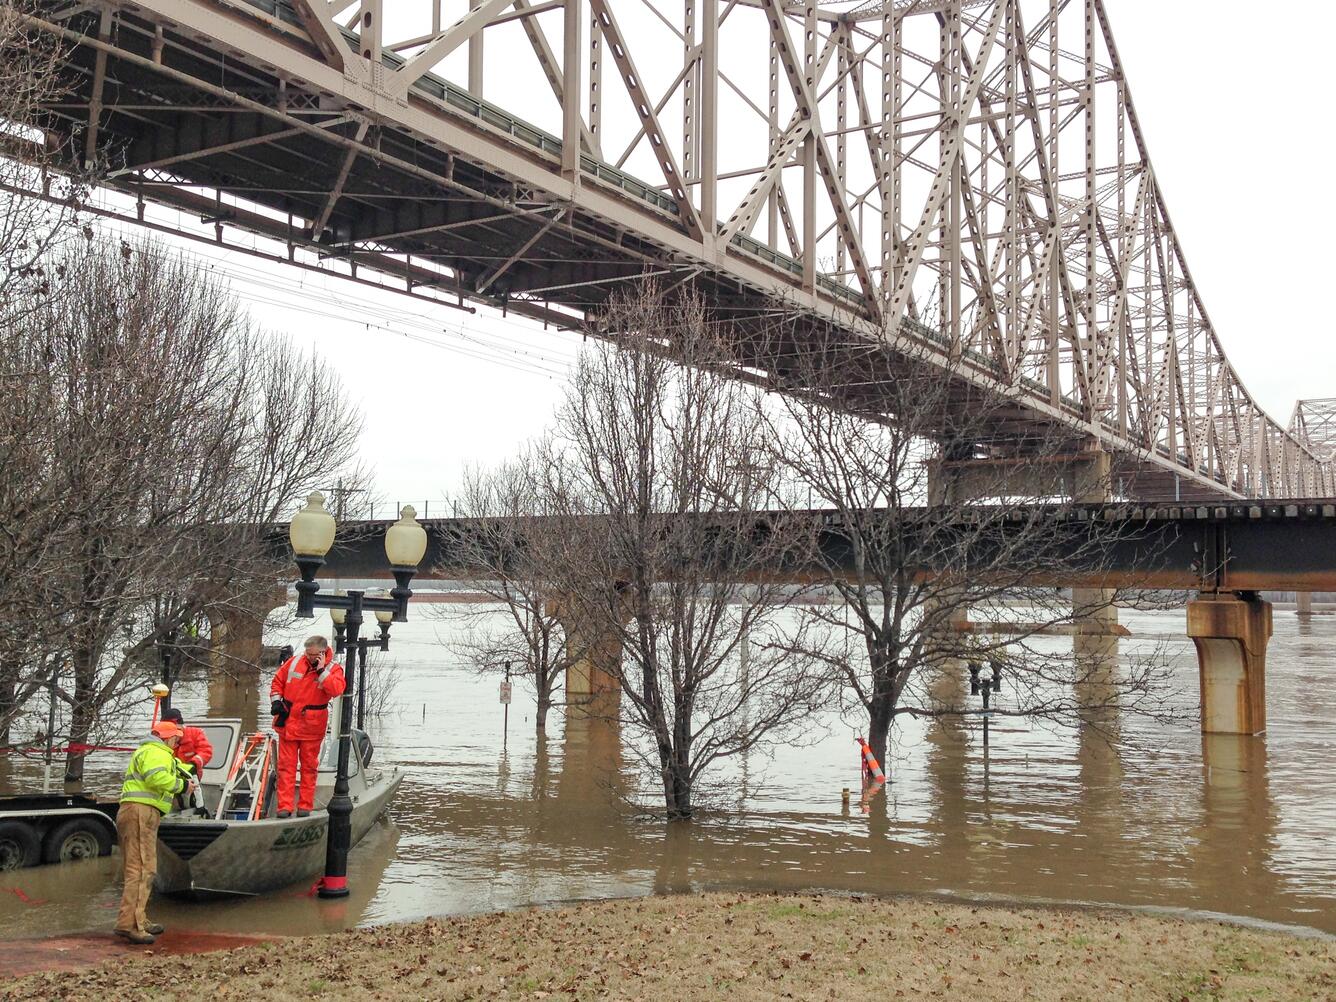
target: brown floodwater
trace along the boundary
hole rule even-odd
[[[505,737],[495,678],[481,679],[453,660],[442,640],[451,627],[428,614],[394,628],[393,651],[381,658],[399,667],[396,706],[372,725],[377,761],[401,765],[408,775],[391,813],[350,855],[350,899],[332,903],[307,896],[308,883],[255,899],[211,903],[157,902],[153,914],[166,924],[203,931],[291,934],[569,900],[717,888],[782,889],[819,888],[876,894],[921,893],[1043,902],[1101,903],[1215,913],[1336,931],[1336,616],[1315,616],[1309,624],[1278,608],[1268,659],[1268,734],[1263,738],[1203,737],[1192,721],[1164,724],[1132,716],[1100,732],[1017,720],[995,722],[986,754],[977,720],[964,727],[911,720],[898,727],[889,765],[890,785],[865,816],[857,806],[856,722],[826,718],[812,739],[721,767],[710,795],[722,808],[691,824],[671,826],[629,805],[653,794],[623,736],[610,724],[552,716],[546,743],[534,739],[531,697],[517,684]],[[0,875],[0,936],[55,934],[110,926],[119,891],[113,858]],[[1180,614],[1123,612],[1125,657],[1147,644],[1163,644],[1172,655],[1180,709],[1196,706],[1196,663]],[[182,683],[175,698],[189,718],[206,713],[257,719],[267,675],[260,686]],[[105,752],[90,759],[89,787],[108,794],[118,788],[124,756]],[[0,792],[40,785],[40,765],[19,761],[0,774]],[[841,807],[843,787],[855,787],[853,809]]]

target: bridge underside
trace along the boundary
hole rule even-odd
[[[73,45],[65,64],[70,90],[41,123],[49,141],[104,165],[106,186],[124,194],[122,217],[169,230],[144,212],[147,202],[168,206],[213,227],[216,241],[227,246],[235,233],[272,240],[275,258],[297,262],[312,253],[356,278],[361,271],[388,276],[401,291],[453,306],[478,301],[564,328],[582,328],[616,289],[649,276],[666,289],[691,282],[734,339],[740,377],[787,387],[785,351],[775,352],[772,319],[781,310],[798,318],[786,329],[796,353],[822,343],[855,352],[889,337],[856,289],[823,276],[804,276],[804,265],[739,232],[724,243],[711,232],[691,234],[674,199],[589,155],[563,161],[562,142],[428,74],[400,99],[326,63],[284,3],[237,5],[176,0],[140,0],[117,8],[52,2],[46,25]],[[1138,445],[1065,397],[1028,393],[1012,385],[1015,401],[976,456],[1022,452],[1027,439],[1069,437],[1073,451],[1098,447],[1112,454],[1114,489],[1126,497],[1190,501],[1239,496],[1239,490],[1205,468],[1185,466],[1164,447]],[[951,371],[954,390],[945,406],[965,408],[998,379],[987,359],[952,361],[934,330],[906,321],[895,335],[900,350],[869,357],[856,397],[851,391],[839,405],[882,418],[885,387],[918,364]],[[200,240],[193,224],[177,231]]]

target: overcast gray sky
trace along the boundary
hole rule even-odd
[[[1323,180],[1330,174],[1329,41],[1336,36],[1336,3],[1287,3],[1281,16],[1258,16],[1256,4],[1200,0],[1105,0],[1157,176],[1192,273],[1220,339],[1251,392],[1276,419],[1286,423],[1295,398],[1336,396],[1335,353],[1326,315],[1333,208]],[[580,345],[577,338],[490,313],[469,314],[192,244],[190,250],[231,280],[263,327],[284,332],[335,364],[368,418],[360,452],[376,471],[378,490],[391,501],[439,501],[454,488],[464,465],[500,460],[545,424],[560,393],[562,372]]]

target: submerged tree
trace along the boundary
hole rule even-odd
[[[1105,500],[1111,491],[1107,461],[1077,436],[1027,421],[1004,386],[978,384],[957,361],[892,353],[885,347],[824,344],[815,335],[775,337],[769,370],[780,374],[758,413],[771,463],[786,470],[810,493],[826,527],[811,556],[839,602],[806,609],[818,642],[809,652],[826,662],[851,708],[863,714],[873,753],[884,762],[891,725],[900,715],[941,716],[968,713],[962,679],[967,663],[994,662],[1007,683],[1002,712],[1074,719],[1109,705],[1160,713],[1165,659],[1155,652],[1115,670],[1106,659],[1081,656],[1050,639],[1052,634],[1116,630],[1115,595],[1102,582],[1113,548],[1124,532],[1121,523],[1080,519],[1081,503]],[[1092,586],[1067,590],[1057,586],[1070,581]]]
[[[601,654],[598,666],[616,679],[626,722],[647,740],[649,765],[658,778],[669,818],[689,818],[696,809],[700,778],[717,762],[794,732],[820,702],[823,684],[786,613],[801,591],[771,573],[804,546],[805,521],[761,515],[772,479],[753,462],[763,430],[752,405],[750,388],[720,372],[728,353],[707,322],[702,303],[689,294],[674,301],[649,288],[613,298],[599,321],[603,343],[582,354],[557,415],[553,436],[541,449],[544,503],[563,520],[549,575],[561,592],[569,648]]]
[[[97,724],[156,663],[154,647],[173,632],[222,607],[253,607],[282,577],[267,538],[268,528],[307,490],[329,480],[339,462],[327,443],[355,437],[361,420],[344,402],[336,376],[321,363],[304,357],[281,340],[258,335],[227,290],[204,276],[192,261],[150,243],[132,245],[101,240],[75,248],[60,261],[61,295],[8,319],[2,364],[9,375],[29,373],[20,390],[0,400],[5,428],[26,428],[25,436],[0,442],[15,465],[6,466],[0,489],[9,508],[4,555],[20,575],[9,587],[42,595],[39,629],[6,633],[0,666],[14,671],[11,718],[57,669],[66,667],[73,682],[59,691],[69,710],[71,743],[87,744]],[[66,764],[69,779],[82,777],[82,755],[74,751]]]
[[[504,673],[533,682],[536,698],[536,730],[543,735],[550,709],[559,702],[557,695],[562,679],[578,655],[568,644],[554,579],[564,522],[547,504],[534,452],[489,471],[474,471],[466,476],[460,501],[460,514],[468,520],[447,549],[449,569],[465,568],[473,575],[472,586],[491,601],[459,611],[457,606],[446,615],[464,627],[464,633],[454,644],[457,653],[482,673]]]
[[[50,662],[50,651],[40,641],[55,620],[48,583],[59,566],[58,553],[65,516],[57,497],[29,490],[30,479],[44,476],[41,460],[51,430],[47,414],[31,396],[32,380],[41,378],[43,359],[31,361],[15,353],[19,317],[47,302],[59,289],[59,266],[52,267],[52,249],[79,232],[77,209],[83,179],[69,175],[69,151],[51,147],[49,138],[30,124],[38,119],[38,109],[59,98],[63,84],[58,71],[62,45],[54,35],[32,29],[28,16],[35,11],[36,0],[0,0],[0,397],[6,398],[0,435],[0,533],[0,580],[8,584],[0,593],[0,655],[14,651],[15,638],[29,639],[38,662]],[[7,745],[19,695],[11,669],[0,668],[0,747]]]

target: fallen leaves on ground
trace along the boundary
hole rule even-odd
[[[469,917],[447,917],[184,957],[156,958],[147,953],[79,972],[34,975],[0,985],[0,999],[105,1002],[159,998],[249,997],[270,1000],[539,999],[803,999],[865,997],[992,1000],[1257,999],[1336,999],[1336,947],[1333,942],[1248,930],[1226,924],[1109,912],[990,908],[901,899],[876,900],[832,895],[777,896],[716,894],[624,900]]]

